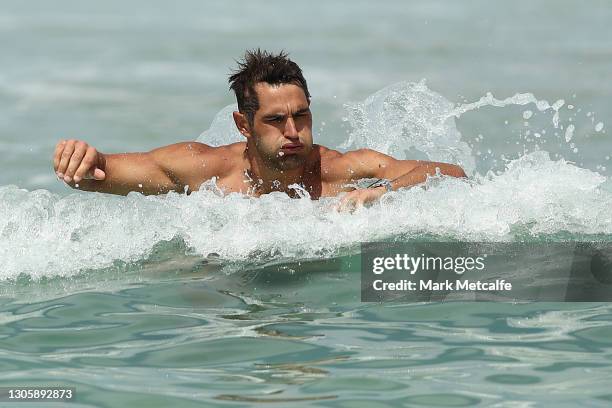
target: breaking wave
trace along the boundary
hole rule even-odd
[[[332,209],[338,198],[327,198],[317,201],[290,198],[279,192],[253,199],[236,194],[222,198],[210,182],[189,196],[172,193],[162,196],[148,196],[132,193],[125,197],[79,192],[63,196],[45,190],[27,191],[16,186],[0,186],[0,280],[14,279],[24,274],[32,278],[74,275],[86,270],[111,267],[118,262],[128,263],[146,260],[161,243],[180,241],[185,252],[200,257],[212,256],[231,263],[264,263],[278,260],[321,259],[356,252],[360,242],[399,239],[506,240],[534,240],[543,238],[574,239],[589,236],[612,241],[612,195],[605,176],[578,166],[562,157],[554,158],[545,150],[536,148],[513,159],[506,159],[501,171],[476,172],[477,157],[454,124],[458,117],[483,106],[534,105],[537,111],[551,113],[551,130],[559,126],[558,112],[563,104],[540,101],[530,94],[519,94],[500,101],[489,94],[473,104],[454,105],[421,82],[396,84],[379,91],[362,102],[347,105],[347,118],[352,130],[340,148],[370,147],[402,159],[417,153],[431,160],[460,163],[471,176],[467,180],[439,177],[430,178],[425,185],[389,193],[380,202],[351,214],[336,212]],[[208,130],[197,140],[215,145],[239,140],[240,136],[233,128],[230,105],[219,113]]]

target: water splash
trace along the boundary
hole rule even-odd
[[[231,104],[220,110],[215,116],[209,128],[200,135],[197,139],[198,142],[210,145],[211,146],[219,146],[237,142],[244,141],[244,138],[237,129],[233,120],[232,112],[239,110],[236,104]]]
[[[348,113],[345,119],[350,125],[352,129],[347,140],[339,147],[343,149],[368,147],[401,159],[408,158],[410,148],[425,154],[429,160],[455,163],[461,165],[468,174],[475,170],[475,162],[468,145],[461,140],[461,135],[455,125],[453,116],[456,116],[454,105],[442,96],[432,91],[422,81],[418,83],[401,82],[385,88],[370,96],[363,102],[345,105]]]
[[[138,193],[117,197],[78,193],[63,197],[41,190],[30,192],[12,186],[0,187],[0,258],[4,260],[1,279],[16,278],[21,272],[37,278],[45,276],[70,276],[82,270],[109,267],[116,261],[133,262],[146,259],[159,242],[181,239],[191,254],[204,257],[216,253],[225,261],[253,263],[285,259],[329,258],[355,249],[360,242],[431,234],[459,240],[513,240],[519,230],[523,238],[564,231],[571,234],[612,234],[612,193],[601,189],[604,177],[561,160],[551,161],[546,152],[535,152],[508,163],[506,170],[500,174],[477,175],[469,181],[444,177],[431,181],[426,189],[420,187],[386,194],[381,202],[352,214],[338,213],[332,210],[336,197],[314,201],[308,198],[292,199],[281,193],[274,193],[257,198],[247,198],[236,193],[222,198],[211,186],[187,196],[171,193],[165,196],[143,196]]]
[[[546,151],[535,151],[506,162],[500,172],[475,173],[472,152],[455,126],[455,119],[480,107],[534,104],[538,111],[549,111],[556,114],[563,105],[560,101],[550,104],[529,94],[519,94],[500,100],[489,94],[475,102],[455,106],[421,82],[395,84],[376,93],[361,103],[348,105],[348,117],[353,129],[343,147],[369,147],[398,156],[406,155],[409,149],[421,150],[429,159],[459,163],[474,175],[468,180],[440,177],[430,179],[425,186],[386,194],[380,202],[351,214],[332,211],[339,198],[329,198],[313,201],[296,186],[300,199],[291,199],[286,194],[274,193],[257,198],[248,198],[237,194],[221,197],[213,181],[203,184],[202,189],[187,196],[170,193],[164,196],[144,196],[134,192],[124,198],[87,192],[60,196],[44,190],[29,192],[14,186],[0,187],[0,257],[3,261],[0,279],[14,279],[23,274],[36,278],[73,275],[85,270],[111,267],[117,263],[141,262],[151,256],[160,243],[181,241],[183,250],[198,257],[218,256],[224,262],[248,264],[288,260],[329,258],[355,251],[360,242],[411,237],[435,236],[458,240],[537,240],[540,235],[565,233],[569,238],[597,234],[612,241],[612,190],[605,188],[606,178],[563,159],[552,160]],[[230,143],[241,139],[230,117],[235,105],[230,105],[218,113],[209,129],[198,140],[214,145]]]
[[[342,148],[356,148],[367,147],[384,152],[398,158],[413,158],[414,151],[422,152],[429,160],[457,163],[462,166],[468,174],[474,174],[475,164],[473,153],[462,137],[456,126],[455,120],[467,113],[486,107],[500,107],[534,105],[538,112],[552,112],[551,123],[554,129],[562,128],[560,121],[560,111],[565,105],[565,99],[560,99],[552,103],[536,98],[532,93],[519,93],[503,99],[498,99],[490,92],[474,102],[454,105],[442,96],[426,87],[425,80],[418,83],[401,82],[380,90],[362,102],[345,105],[348,113],[344,120],[349,123],[352,130]],[[565,134],[568,144],[574,134],[575,125],[569,124]],[[533,111],[525,110],[522,114],[524,121],[533,118]],[[533,133],[533,137],[540,139],[546,130]],[[604,128],[596,124],[595,130]],[[532,132],[529,129],[525,135],[529,136]],[[547,143],[542,138],[538,143]],[[576,152],[577,148],[571,146],[572,151]]]

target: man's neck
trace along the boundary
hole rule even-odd
[[[268,164],[261,157],[249,153],[248,148],[245,151],[245,155],[249,165],[250,166],[246,169],[248,177],[251,179],[251,183],[256,192],[260,194],[266,194],[275,191],[285,192],[290,195],[295,192],[288,187],[293,184],[303,185],[305,169],[305,165],[295,169],[285,170],[278,169]]]

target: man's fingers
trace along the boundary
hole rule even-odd
[[[94,171],[93,176],[95,180],[104,180],[106,177],[105,172],[102,170],[98,168],[97,167]]]
[[[339,203],[335,208],[338,211],[343,211],[353,212],[359,208],[364,206],[367,201],[367,196],[362,192],[365,190],[357,190],[349,193],[342,198]]]
[[[96,163],[97,153],[93,147],[88,147],[85,151],[84,155],[78,164],[78,168],[74,171],[74,180],[76,183],[80,182],[84,177],[90,173],[93,175]],[[74,152],[69,169],[73,162],[76,162],[75,158],[77,155],[77,151]],[[67,176],[70,176],[70,169],[67,173]]]
[[[355,209],[357,197],[351,192],[352,193],[349,193],[343,197],[335,208],[337,212],[351,212]]]
[[[74,152],[75,148],[75,141],[67,141],[61,154],[60,161],[58,168],[59,177],[63,177],[67,169],[71,157]]]
[[[349,196],[348,197],[348,194],[342,197],[336,205],[334,205],[334,210],[337,212],[342,212],[345,204]]]
[[[77,142],[73,153],[70,159],[68,166],[64,175],[64,180],[69,183],[72,179],[76,171],[80,166],[82,162],[85,155],[86,155],[88,146],[82,142]]]
[[[54,157],[54,168],[58,177],[67,183],[78,183],[85,178],[92,178],[98,180],[104,180],[106,176],[105,172],[98,168],[99,154],[96,149],[90,146],[85,142],[72,139],[70,140],[60,140],[55,148]]]
[[[60,163],[61,155],[63,151],[65,144],[66,140],[60,140],[56,146],[54,153],[53,161],[54,165],[54,171],[58,172],[58,168]]]
[[[351,206],[349,210],[349,211],[353,212],[359,208],[363,207],[364,203],[364,202],[363,198],[359,197],[357,197],[351,201]]]

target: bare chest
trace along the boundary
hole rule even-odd
[[[238,193],[253,196],[258,196],[262,195],[259,188],[259,181],[251,179],[244,173],[238,173],[214,177],[214,185],[224,194]],[[335,196],[342,192],[351,190],[353,189],[342,184],[323,180],[318,176],[314,175],[305,178],[303,182],[298,185],[303,189],[308,192],[312,199],[318,199],[322,197],[330,197]],[[291,188],[286,191],[279,188],[279,191],[283,191],[293,197],[301,196],[296,188]],[[202,180],[194,184],[194,190],[200,189],[201,185],[212,180]]]

